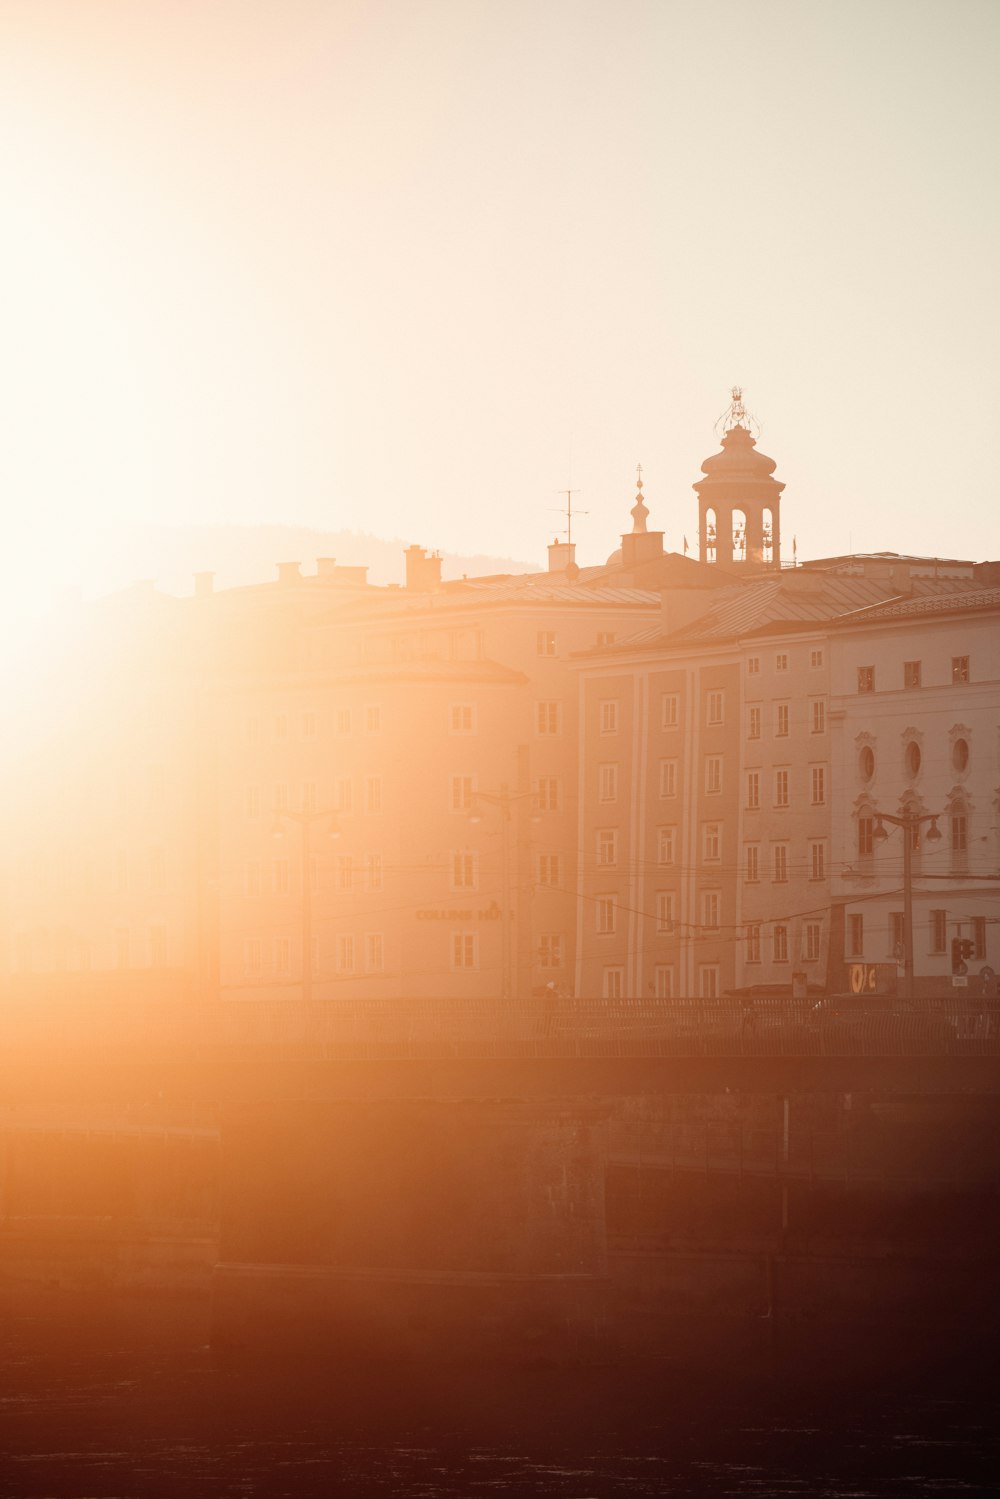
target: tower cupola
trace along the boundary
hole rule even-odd
[[[780,496],[785,484],[773,478],[776,462],[756,449],[757,424],[744,406],[741,387],[732,387],[732,403],[721,420],[723,432],[720,452],[706,459],[701,468],[705,477],[692,485],[699,497],[700,560],[740,568],[780,568]]]

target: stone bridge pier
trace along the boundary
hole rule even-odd
[[[594,1101],[556,1096],[526,1100],[435,1097],[232,1104],[223,1115],[220,1255],[214,1286],[213,1337],[220,1347],[285,1343],[351,1361],[512,1356],[520,1361],[588,1355],[605,1335],[607,1279],[605,1184],[608,1147],[608,1108]]]

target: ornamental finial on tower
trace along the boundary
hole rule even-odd
[[[649,513],[648,508],[644,502],[642,491],[643,487],[642,474],[642,468],[641,463],[636,465],[637,483],[636,502],[631,511],[633,519],[633,534],[646,534],[646,523]]]
[[[750,432],[757,438],[760,434],[760,424],[744,404],[742,386],[734,385],[730,390],[731,401],[729,406],[715,423],[715,431],[723,435],[736,427],[742,427],[745,431]]]

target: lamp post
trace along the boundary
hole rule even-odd
[[[511,998],[513,967],[511,951],[511,936],[510,827],[513,806],[531,796],[532,792],[511,793],[505,783],[496,793],[473,791],[471,797],[473,803],[479,802],[496,807],[500,810],[501,822],[501,874],[502,896],[501,927],[501,996],[504,1001]],[[476,825],[482,820],[481,814],[473,808],[468,819]]]
[[[903,833],[903,927],[904,997],[910,1000],[914,999],[914,963],[912,885],[912,858],[914,835],[923,823],[931,823],[927,836],[927,842],[939,842],[942,835],[936,823],[940,814],[906,814],[899,816],[876,811],[876,825],[872,836],[875,841],[883,843],[890,837],[883,824],[899,827]]]
[[[313,981],[311,833],[314,824],[328,819],[328,837],[335,839],[341,837],[336,814],[330,811],[311,811],[295,812],[285,809],[276,809],[271,834],[276,840],[285,838],[285,820],[299,825],[301,837],[301,893],[302,899],[301,922],[301,985],[302,999],[307,1003],[311,1002]]]

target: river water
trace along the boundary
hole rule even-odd
[[[249,1356],[219,1361],[205,1344],[202,1309],[177,1303],[144,1308],[75,1303],[0,1307],[0,1495],[14,1499],[130,1499],[140,1496],[418,1496],[422,1499],[533,1495],[580,1499],[649,1495],[822,1496],[832,1499],[896,1496],[995,1494],[1000,1486],[999,1402],[976,1382],[925,1374],[916,1382],[829,1380],[807,1386],[764,1368],[703,1370],[695,1377],[661,1369],[575,1371],[368,1372],[338,1366],[335,1358],[306,1366]]]

